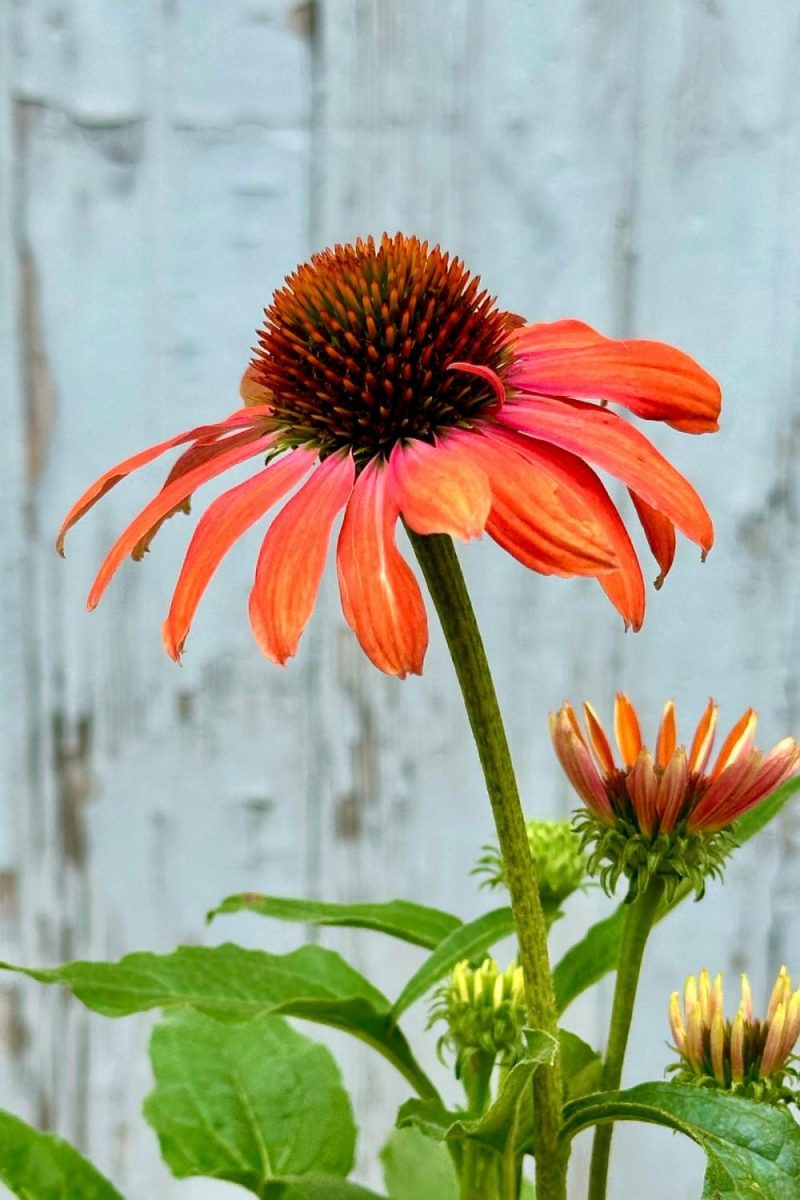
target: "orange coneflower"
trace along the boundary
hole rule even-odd
[[[669,1021],[680,1062],[670,1068],[678,1082],[731,1091],[757,1101],[775,1103],[797,1100],[798,1072],[792,1065],[794,1047],[800,1035],[800,989],[794,990],[786,968],[782,966],[772,991],[766,1018],[762,1020],[754,1016],[750,983],[746,975],[741,975],[741,1001],[733,1020],[725,1018],[722,975],[718,974],[713,983],[704,968],[697,978],[690,976],[685,984],[683,1012],[679,993],[672,993],[669,1006]]]
[[[690,880],[700,893],[705,874],[717,874],[722,861],[736,844],[730,830],[735,821],[776,789],[800,767],[800,747],[792,737],[784,739],[765,755],[753,746],[758,717],[754,709],[748,709],[730,731],[711,770],[708,766],[716,731],[718,706],[710,699],[688,749],[679,744],[674,702],[665,704],[653,755],[643,743],[638,715],[629,699],[621,692],[615,700],[614,729],[622,765],[617,765],[609,740],[591,704],[584,705],[587,734],[582,731],[574,710],[568,703],[550,717],[551,736],[562,768],[587,808],[579,819],[586,843],[595,846],[589,863],[593,870],[605,861],[601,875],[611,888],[623,872],[639,887],[654,873]]]
[[[187,445],[160,491],[120,536],[101,567],[87,601],[92,609],[125,556],[140,557],[163,519],[184,508],[197,487],[248,458],[267,458],[255,476],[224,493],[206,509],[190,543],[164,628],[165,648],[179,657],[202,593],[232,542],[296,488],[268,529],[259,555],[250,605],[252,628],[266,656],[281,664],[294,654],[315,602],[333,524],[345,510],[336,554],[343,614],[376,666],[398,676],[421,670],[427,642],[427,617],[417,581],[394,543],[398,517],[419,534],[441,533],[465,540],[486,532],[523,564],[543,574],[596,576],[628,626],[640,627],[645,609],[640,565],[619,513],[592,467],[598,467],[626,484],[663,578],[673,561],[676,527],[707,552],[713,541],[712,521],[695,490],[636,428],[603,406],[608,400],[687,432],[716,430],[721,398],[717,382],[685,353],[659,342],[608,339],[576,320],[530,325],[500,309],[459,261],[417,239],[398,235],[324,250],[290,275],[267,309],[258,347],[241,383],[245,407],[223,421],[193,428],[124,461],[102,475],[69,512],[57,541],[114,483],[173,447]]]

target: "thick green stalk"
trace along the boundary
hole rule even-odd
[[[461,569],[450,537],[443,535],[422,536],[408,531],[443,629],[462,693],[483,771],[504,863],[519,944],[520,961],[525,979],[529,1024],[556,1037],[558,1030],[547,943],[547,933],[514,770],[490,669]],[[536,1162],[537,1200],[566,1200],[566,1151],[559,1143],[562,1103],[560,1066],[557,1061],[552,1067],[539,1067],[534,1076],[534,1155]]]
[[[654,876],[640,896],[630,904],[627,910],[621,939],[608,1041],[601,1083],[602,1091],[614,1090],[619,1087],[645,947],[664,893],[663,880]],[[613,1125],[608,1123],[595,1127],[590,1172],[588,1200],[605,1200]]]

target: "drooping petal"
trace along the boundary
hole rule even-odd
[[[543,397],[532,397],[507,403],[498,414],[497,420],[558,446],[590,462],[618,478],[648,504],[669,518],[673,524],[707,553],[713,544],[713,526],[709,514],[695,489],[638,430],[610,410],[577,401],[566,401]]]
[[[361,471],[348,502],[338,543],[337,566],[343,612],[366,654],[379,669],[402,678],[409,673],[421,673],[428,638],[426,613],[421,593],[414,575],[396,547],[394,533],[399,510],[391,491],[389,470],[376,459]]]
[[[618,746],[625,766],[630,767],[635,763],[642,747],[641,729],[636,711],[627,696],[620,691],[615,697],[614,718],[615,734]]]
[[[214,459],[188,472],[161,490],[137,516],[122,533],[102,564],[88,597],[87,607],[92,610],[97,604],[111,579],[122,562],[133,550],[141,538],[171,510],[204,483],[230,468],[268,449],[272,441],[272,435],[264,435],[242,446],[226,451]]]
[[[695,433],[711,432],[717,429],[721,402],[720,388],[715,379],[687,354],[676,348],[660,342],[635,339],[609,339],[579,320],[563,320],[524,326],[509,336],[513,357],[507,373],[509,383],[527,391],[583,399],[602,399],[621,404],[644,419],[665,421],[680,431]]]
[[[168,654],[175,660],[179,658],[200,600],[212,576],[230,547],[293,486],[311,466],[316,454],[306,450],[294,450],[261,471],[256,475],[224,493],[211,504],[200,519],[189,545],[173,595],[168,615],[163,625],[163,641]]]
[[[665,767],[670,759],[677,745],[677,727],[674,701],[669,700],[664,708],[658,732],[656,748],[656,761],[661,768]]]
[[[355,475],[353,456],[330,455],[284,507],[272,523],[263,541],[249,603],[251,623],[256,638],[267,657],[282,666],[295,654],[300,638],[313,611],[323,573],[333,522],[352,492]]]
[[[416,439],[396,444],[391,455],[392,489],[403,517],[410,528],[421,534],[445,533],[464,541],[481,536],[488,520],[492,497],[487,475],[467,453],[458,441],[448,437],[442,437],[433,445]]]
[[[545,471],[557,480],[564,495],[573,497],[578,515],[589,511],[607,540],[616,560],[616,567],[596,574],[598,582],[622,616],[626,626],[638,630],[643,623],[645,606],[644,582],[635,550],[620,516],[607,491],[593,470],[578,457],[547,443],[490,423],[483,428],[487,436],[511,446],[536,468]]]
[[[718,705],[710,698],[695,732],[690,752],[689,765],[691,771],[699,773],[704,772],[713,746],[716,730],[718,714]]]
[[[565,576],[598,574],[615,566],[615,557],[602,528],[575,489],[570,490],[560,476],[534,464],[519,453],[514,445],[484,433],[455,431],[452,435],[476,465],[483,469],[489,478],[492,491],[492,507],[486,527],[491,536],[505,549],[525,565],[541,573]]]
[[[481,377],[490,385],[496,396],[498,405],[502,406],[506,398],[505,386],[496,371],[487,366],[465,362],[453,362],[448,365],[448,370],[458,370]]]
[[[106,494],[119,482],[136,469],[146,465],[176,446],[189,442],[209,439],[213,441],[227,433],[230,429],[245,425],[257,425],[259,419],[268,414],[261,408],[238,410],[221,422],[195,427],[137,453],[118,463],[103,474],[79,497],[64,519],[57,538],[56,548],[63,557],[65,537],[70,528]]]
[[[549,713],[548,720],[552,740],[556,754],[567,777],[575,790],[593,814],[608,824],[613,823],[613,811],[601,778],[591,756],[582,739],[576,735],[569,714],[562,709],[557,714]]]
[[[676,550],[676,538],[675,527],[670,519],[647,503],[635,491],[628,489],[632,501],[644,531],[650,549],[659,566],[659,574],[654,583],[656,590],[660,589],[673,563]]]

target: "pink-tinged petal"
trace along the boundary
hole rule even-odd
[[[635,763],[642,747],[641,729],[636,711],[627,696],[620,691],[615,697],[614,716],[615,735],[622,759],[625,766],[630,767]]]
[[[566,487],[563,479],[541,466],[535,466],[506,440],[492,435],[491,426],[484,432],[455,431],[449,436],[462,446],[467,456],[488,475],[492,492],[492,507],[486,528],[495,541],[526,566],[540,573],[567,577],[575,575],[596,575],[615,566],[616,560],[602,529],[576,490]]]
[[[396,547],[394,533],[399,511],[390,486],[390,473],[383,463],[373,459],[359,474],[348,503],[338,543],[337,566],[343,612],[366,654],[378,668],[389,674],[404,677],[409,673],[421,674],[428,639],[427,620],[422,596],[414,575]]]
[[[312,451],[294,450],[261,471],[256,475],[224,493],[211,504],[200,519],[187,550],[162,633],[165,649],[174,660],[179,658],[200,600],[222,559],[234,543],[258,520],[309,470],[315,456]]]
[[[488,424],[485,428],[486,435],[512,446],[533,466],[550,474],[566,494],[575,496],[578,513],[590,511],[597,526],[602,532],[615,557],[616,568],[596,574],[598,582],[623,618],[626,626],[638,631],[644,619],[645,591],[641,570],[634,548],[620,516],[603,485],[592,469],[578,457],[549,444],[509,430],[499,425]]]
[[[748,976],[744,972],[741,976],[741,996],[740,1005],[738,1010],[746,1021],[751,1021],[753,1017],[753,1013],[752,992]]]
[[[646,748],[642,748],[634,764],[628,773],[626,783],[628,792],[641,832],[650,837],[654,831],[657,818],[657,801],[659,782],[652,757]]]
[[[506,392],[504,384],[496,372],[487,366],[463,362],[454,362],[449,364],[448,370],[462,371],[480,377],[490,384],[497,398],[498,406],[502,406],[506,398]]]
[[[691,771],[700,774],[704,772],[710,756],[714,741],[717,726],[718,710],[717,704],[710,698],[698,725],[692,743],[689,759],[689,766]]]
[[[716,797],[716,807],[710,810],[703,824],[704,829],[721,828],[733,822],[764,800],[796,772],[800,763],[800,750],[793,738],[787,738],[762,759],[758,752],[752,751],[749,759],[740,759],[735,762],[757,762],[757,770],[753,775],[745,774],[738,787],[722,802]],[[725,777],[727,771],[712,785],[712,789]],[[727,770],[732,770],[734,763]]]
[[[779,1068],[782,1064],[781,1049],[783,1044],[787,1013],[787,1006],[782,1002],[777,1008],[770,1021],[762,1055],[759,1072],[762,1078],[766,1078]]]
[[[671,832],[682,813],[687,798],[688,766],[685,750],[680,746],[675,752],[666,767],[660,781],[658,795],[656,803],[660,830],[666,833]]]
[[[768,1006],[767,1015],[767,1021],[771,1020],[779,1004],[783,1002],[786,1003],[790,1000],[792,991],[791,986],[791,980],[785,965],[782,965],[771,994]]]
[[[745,1019],[743,1014],[739,1011],[732,1022],[730,1045],[731,1077],[732,1084],[742,1083],[744,1079],[744,1059]]]
[[[273,439],[272,435],[266,435],[223,453],[214,459],[188,472],[161,490],[156,496],[137,516],[123,532],[103,562],[88,597],[87,606],[90,610],[96,606],[111,579],[123,561],[134,549],[142,537],[167,514],[194,492],[201,485],[232,467],[268,449]]]
[[[295,654],[300,638],[313,611],[324,569],[332,526],[352,491],[355,478],[355,468],[352,456],[330,455],[275,518],[266,534],[259,557],[249,607],[252,629],[266,657],[282,666]]]
[[[562,768],[573,787],[592,813],[601,820],[609,824],[613,823],[613,811],[602,781],[592,758],[583,741],[575,733],[569,714],[562,709],[557,714],[549,713],[548,720],[552,742]]]
[[[610,775],[615,772],[616,766],[610,744],[603,727],[592,705],[588,702],[584,702],[584,715],[590,740],[598,763],[605,775]]]
[[[750,707],[733,727],[725,740],[717,758],[712,774],[713,779],[717,777],[730,765],[739,758],[747,755],[753,744],[759,715]]]
[[[800,1034],[800,989],[793,993],[788,1002],[787,1015],[781,1049],[782,1058],[784,1062],[792,1052]]]
[[[508,402],[497,416],[496,420],[565,449],[615,476],[653,508],[660,512],[707,553],[713,544],[713,523],[696,490],[640,432],[613,412],[594,405],[545,397],[531,397],[520,401]]]
[[[673,563],[676,550],[676,536],[675,527],[670,519],[648,504],[635,492],[629,489],[629,494],[642,526],[650,549],[659,566],[659,574],[654,583],[655,589],[660,589]]]
[[[507,372],[508,383],[527,391],[584,399],[602,399],[620,404],[644,419],[665,421],[681,431],[694,433],[711,432],[717,429],[721,402],[720,388],[716,380],[685,352],[664,343],[634,339],[611,340],[580,321],[564,320],[557,322],[524,326],[509,336],[513,357]]]
[[[189,442],[207,439],[213,441],[240,425],[256,425],[259,419],[265,415],[261,410],[238,410],[222,422],[195,427],[137,453],[111,467],[90,486],[73,505],[63,522],[56,541],[56,548],[63,557],[65,537],[70,528],[75,524],[109,491],[119,482],[135,470],[148,464],[174,447]]]
[[[719,829],[730,823],[731,818],[726,815],[730,809],[736,810],[739,797],[757,777],[761,766],[761,753],[754,749],[747,756],[739,758],[728,766],[720,775],[713,779],[710,785],[694,808],[687,824],[688,833],[700,830],[708,832]]]
[[[656,747],[656,761],[661,768],[665,767],[670,759],[677,745],[677,727],[674,701],[670,700],[665,704],[658,732]]]
[[[464,541],[481,536],[488,520],[492,497],[487,475],[464,450],[457,440],[443,437],[434,445],[416,439],[396,444],[391,455],[392,490],[403,517],[408,526],[420,534],[444,533]]]

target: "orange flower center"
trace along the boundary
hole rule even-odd
[[[451,426],[467,427],[496,398],[486,380],[447,366],[460,360],[501,372],[507,335],[520,319],[501,311],[459,261],[413,237],[384,235],[377,246],[372,238],[321,252],[289,276],[266,311],[252,370],[258,381],[270,390],[282,446],[313,445],[322,457],[341,448],[351,449],[360,465],[379,454],[387,457],[399,439],[417,438],[432,442],[437,433]]]

